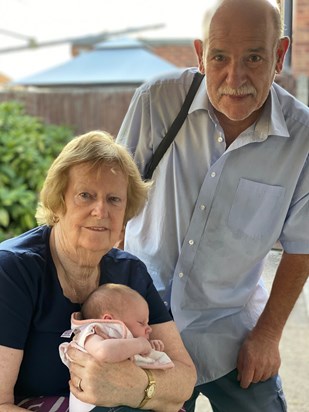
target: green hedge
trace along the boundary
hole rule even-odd
[[[45,178],[48,167],[64,146],[73,136],[73,131],[69,127],[50,125],[45,124],[41,119],[27,115],[21,103],[12,101],[0,103],[0,241],[17,235],[37,225],[34,217],[38,199],[38,194]]]

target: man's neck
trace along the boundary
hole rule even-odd
[[[260,109],[253,113],[247,118],[241,121],[234,121],[228,118],[223,114],[214,109],[216,116],[224,132],[226,144],[227,147],[231,145],[238,136],[249,127],[257,121],[263,110],[262,106]]]

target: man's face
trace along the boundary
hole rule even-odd
[[[208,40],[203,54],[202,45],[196,48],[200,64],[200,69],[205,72],[209,99],[214,107],[220,120],[231,120],[235,122],[242,122],[255,121],[259,114],[259,110],[266,100],[275,75],[275,70],[280,71],[286,49],[282,42],[277,40],[272,16],[263,9],[259,9],[254,12],[248,8],[242,12],[236,6],[231,5],[224,7],[215,13],[210,27]]]

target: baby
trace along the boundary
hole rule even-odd
[[[73,345],[81,350],[85,350],[98,360],[111,363],[131,359],[140,367],[148,369],[164,369],[174,367],[173,363],[164,351],[164,343],[160,340],[150,340],[151,328],[148,323],[149,319],[149,309],[146,301],[139,293],[124,285],[111,283],[102,285],[92,292],[84,303],[81,311],[72,314],[70,331],[66,331],[62,336],[68,337],[74,332],[74,337],[72,343],[64,343],[59,346],[60,355],[64,363],[68,365],[69,360],[66,355],[66,351],[69,344]],[[71,394],[70,399],[70,410],[88,412],[95,407],[81,402]]]

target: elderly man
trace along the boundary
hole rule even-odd
[[[281,35],[281,17],[277,2],[269,0],[220,0],[205,14],[203,39],[194,42],[200,72],[206,75],[193,100],[186,121],[154,172],[154,185],[146,208],[126,226],[125,248],[140,257],[146,264],[161,295],[170,307],[185,344],[198,369],[198,382],[192,397],[186,404],[187,411],[193,411],[198,393],[207,395],[215,412],[274,412],[286,410],[286,404],[278,374],[280,363],[279,343],[285,323],[309,274],[309,109],[273,82],[276,73],[281,72],[290,39]],[[162,77],[140,87],[136,92],[117,139],[131,150],[142,173],[179,110],[192,81],[195,69],[187,69],[182,72]],[[283,253],[269,298],[261,277],[265,257],[278,239],[282,243]]]

